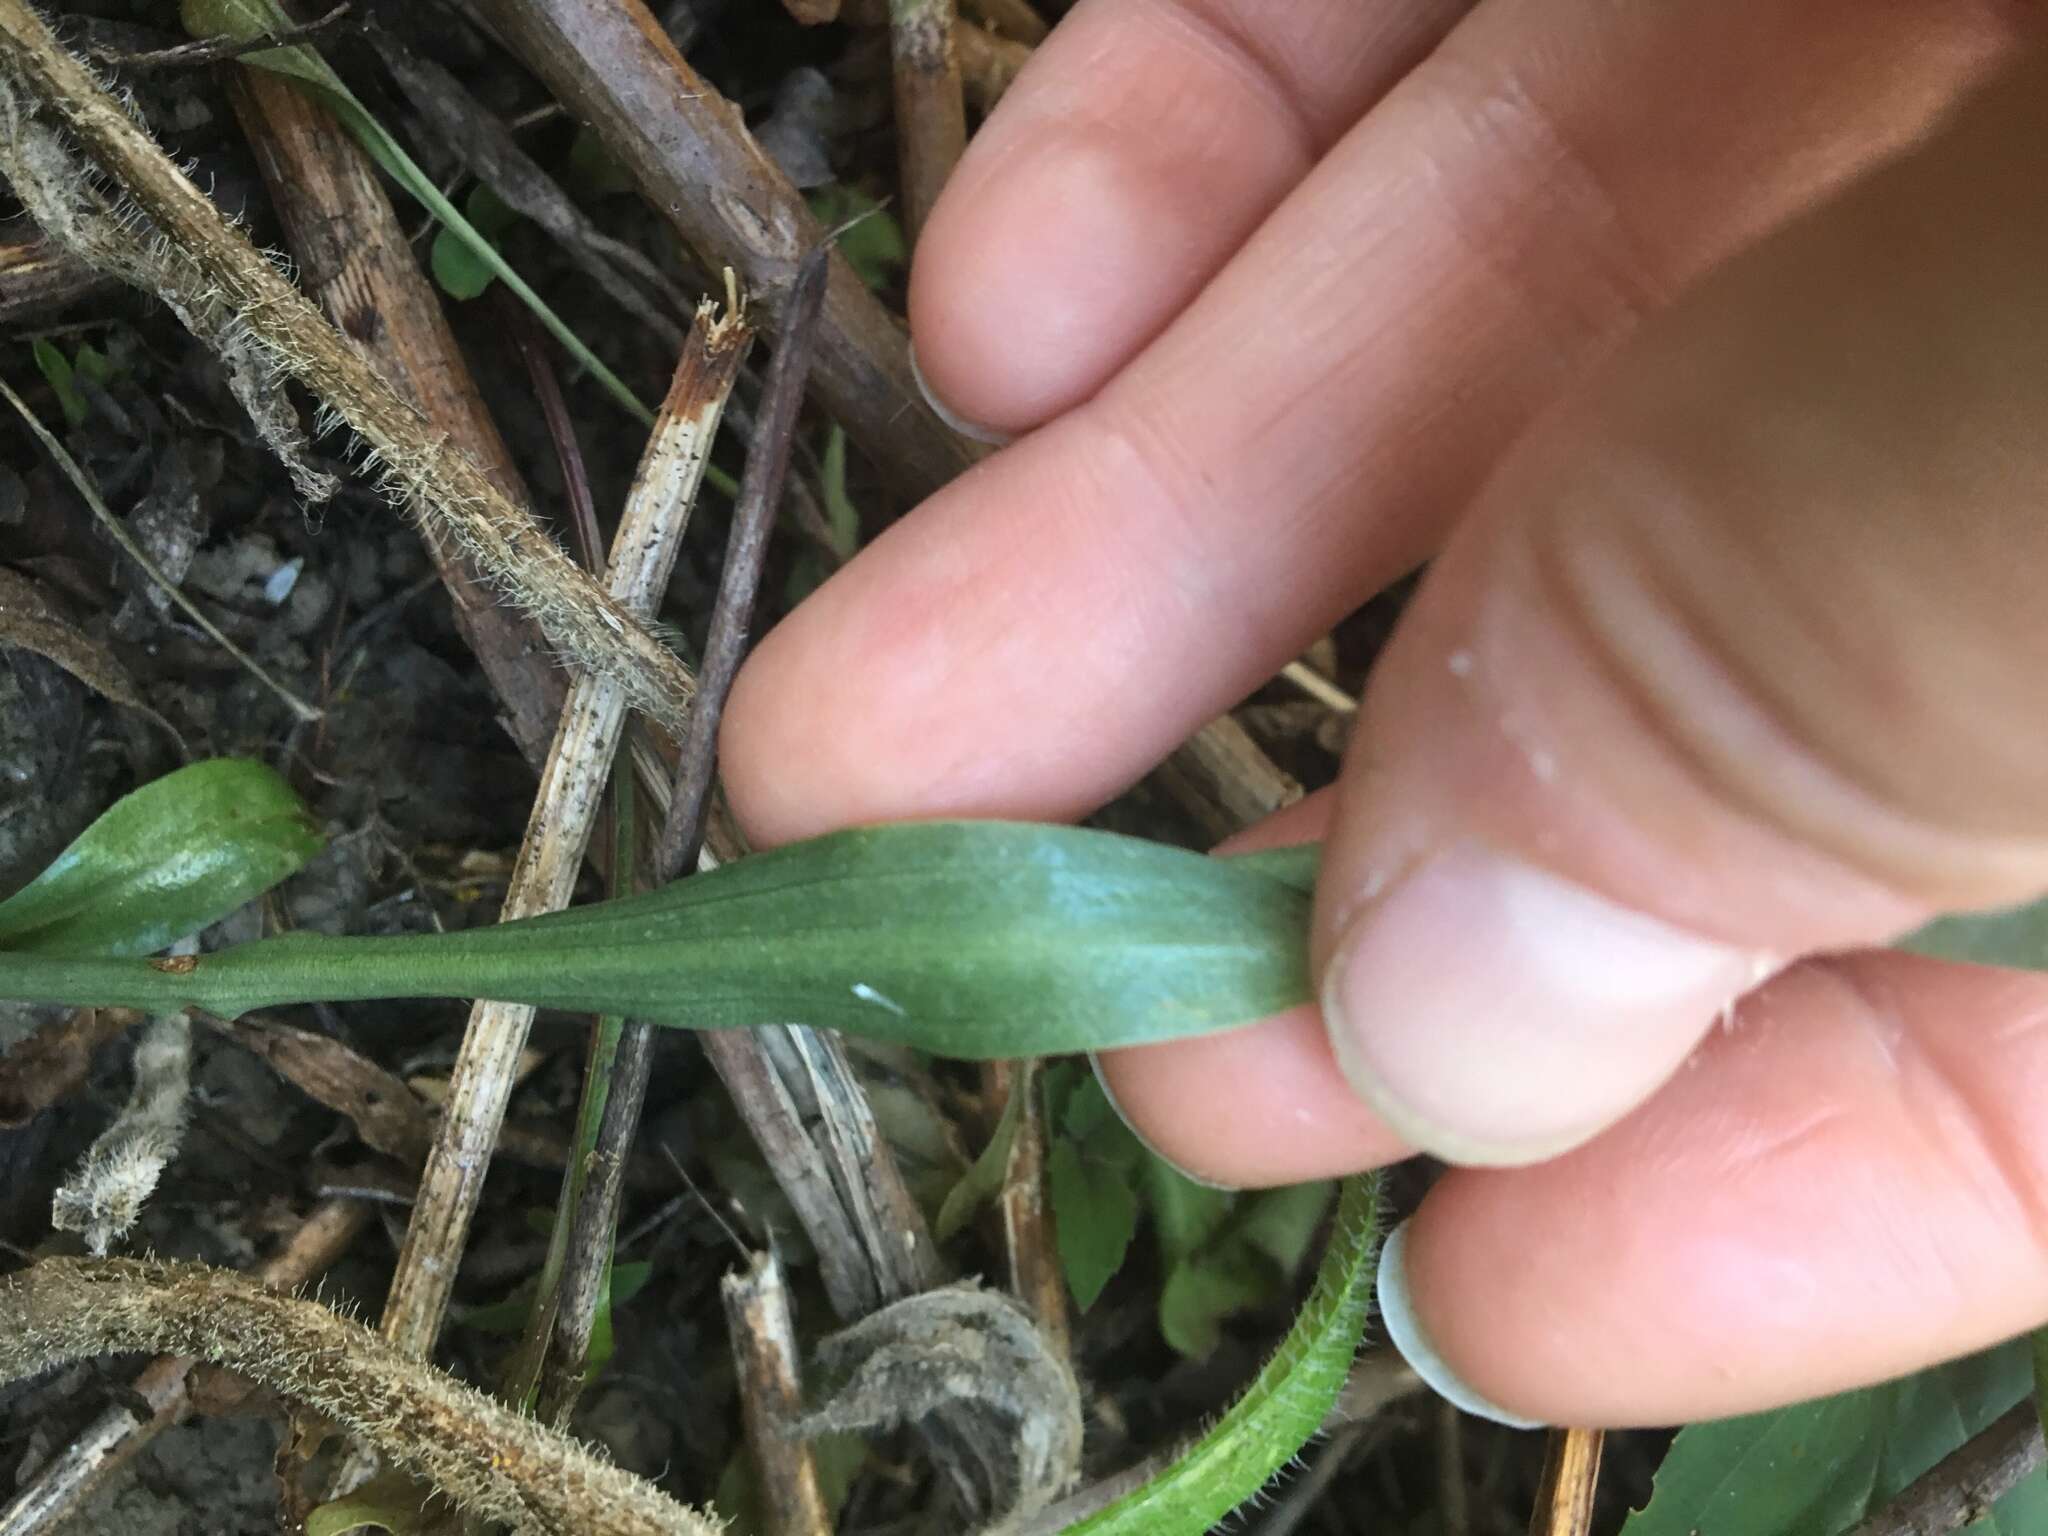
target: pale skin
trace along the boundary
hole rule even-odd
[[[922,372],[949,409],[1018,439],[901,522],[769,636],[740,679],[723,734],[726,781],[751,831],[775,842],[849,823],[944,814],[1072,818],[1109,798],[1388,581],[1427,558],[1432,568],[1372,678],[1341,782],[1252,837],[1327,840],[1314,949],[1327,1007],[1103,1063],[1124,1113],[1161,1152],[1209,1180],[1255,1186],[1378,1165],[1420,1146],[1456,1163],[1408,1228],[1408,1279],[1420,1322],[1457,1374],[1500,1407],[1551,1423],[1665,1423],[1749,1410],[1912,1370],[2048,1320],[2048,980],[1873,952],[1929,916],[2048,891],[2048,633],[2040,596],[2048,563],[2048,68],[2038,11],[1987,2],[1517,0],[1081,0],[971,147],[916,253],[910,321]]]

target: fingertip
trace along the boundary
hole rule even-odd
[[[1381,1322],[1392,1345],[1429,1388],[1461,1411],[1513,1429],[1543,1428],[1542,1420],[1521,1415],[1492,1401],[1466,1380],[1439,1350],[1418,1312],[1418,1294],[1409,1277],[1407,1260],[1411,1223],[1405,1220],[1387,1236],[1380,1253],[1376,1282],[1376,1298]]]
[[[1173,187],[1162,187],[1156,169],[1134,162],[1129,143],[1106,138],[1099,124],[1042,123],[975,151],[934,211],[917,246],[908,307],[915,350],[930,395],[945,414],[973,424],[981,434],[1017,435],[1087,399],[1135,348],[1166,321],[1180,285],[1166,289],[1180,267],[1165,235],[1178,220]]]
[[[1110,1096],[1135,1134],[1159,1155],[1199,1181],[1230,1188],[1269,1187],[1347,1174],[1396,1160],[1408,1149],[1348,1088],[1338,1070],[1315,1010],[1303,1007],[1226,1033],[1100,1054],[1096,1067]]]

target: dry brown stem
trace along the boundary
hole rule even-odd
[[[1051,29],[1028,0],[961,0],[962,9],[1004,36],[1028,47],[1043,42]]]
[[[382,469],[387,488],[457,539],[492,581],[530,610],[552,642],[580,667],[611,674],[639,707],[663,719],[678,719],[692,686],[686,668],[661,641],[574,565],[531,519],[523,515],[470,458],[435,431],[173,164],[86,67],[62,47],[25,0],[0,0],[0,72],[21,82],[57,117],[177,255],[206,280],[250,341],[282,370],[296,377],[358,434]]]
[[[974,23],[963,21],[955,25],[953,36],[965,98],[983,117],[992,112],[1031,56],[1032,46],[999,36]]]
[[[36,229],[32,221],[25,219],[9,220],[0,233],[0,324],[15,326],[30,323],[73,302],[114,286],[114,280]]]
[[[1604,1431],[1561,1427],[1550,1431],[1545,1465],[1529,1526],[1530,1536],[1586,1536],[1591,1529],[1604,1443]]]
[[[1302,798],[1301,785],[1277,766],[1234,718],[1225,715],[1210,723],[1173,753],[1157,774],[1161,783],[1213,839],[1223,839]]]
[[[1012,1291],[1024,1302],[1056,1355],[1064,1361],[1071,1356],[1071,1329],[1065,1273],[1058,1256],[1052,1212],[1045,1181],[1046,1135],[1035,1062],[990,1062],[983,1069],[983,1082],[990,1120],[999,1120],[1012,1093],[1024,1093],[997,1207],[1001,1219]]]
[[[376,1448],[390,1462],[427,1479],[462,1508],[522,1532],[566,1536],[715,1536],[719,1526],[562,1436],[390,1348],[366,1330],[315,1303],[266,1290],[239,1276],[191,1265],[128,1261],[45,1260],[0,1282],[0,1380],[14,1381],[81,1358],[129,1350],[165,1351],[212,1361],[325,1415]]]
[[[721,1285],[740,1392],[747,1441],[767,1525],[763,1536],[831,1536],[832,1523],[809,1442],[789,1433],[804,1412],[797,1349],[787,1295],[779,1266],[771,1254],[758,1254],[745,1271],[727,1274]]]
[[[1939,1536],[1974,1525],[2007,1493],[2029,1476],[2037,1476],[2048,1457],[2038,1409],[2031,1394],[1899,1493],[1890,1503],[1853,1529],[1849,1536]]]
[[[150,1410],[146,1417],[127,1401],[111,1404],[83,1433],[39,1471],[0,1515],[0,1536],[38,1536],[66,1519],[85,1497],[147,1446],[160,1432],[184,1420],[191,1413],[195,1361],[182,1355],[158,1358],[135,1378],[126,1397]],[[368,1220],[369,1206],[354,1200],[328,1200],[315,1207],[284,1247],[256,1270],[260,1284],[289,1290],[309,1283],[343,1254]]]
[[[731,266],[772,321],[779,322],[800,259],[824,234],[789,181],[748,134],[739,112],[687,64],[642,0],[477,0],[477,8],[573,114],[593,126],[708,269]],[[812,382],[814,394],[902,491],[923,496],[971,463],[971,448],[934,417],[914,384],[903,333],[847,263],[833,259]]]
[[[262,171],[306,290],[399,395],[418,408],[436,433],[475,463],[512,504],[531,517],[534,503],[475,387],[438,300],[415,258],[400,220],[366,155],[333,116],[311,96],[268,70],[237,69],[230,95]],[[430,521],[421,523],[425,544],[451,600],[454,619],[502,704],[509,732],[536,770],[542,762],[568,686],[532,618],[501,602],[470,559]]]
[[[966,148],[966,128],[961,66],[954,39],[957,22],[954,0],[891,0],[891,38],[899,175],[903,201],[903,221],[914,246],[945,183]]]
[[[410,1355],[426,1356],[438,1332],[535,1010],[519,1005],[480,1001],[474,1008],[449,1083],[448,1099],[426,1164],[382,1322],[385,1337]],[[738,316],[714,319],[708,305],[696,318],[624,512],[611,554],[608,577],[611,595],[625,611],[647,615],[665,589],[723,407],[751,335]],[[501,914],[506,921],[566,907],[587,846],[624,723],[626,694],[612,679],[585,673],[573,683],[541,780]]]

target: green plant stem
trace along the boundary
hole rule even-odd
[[[1104,1509],[1068,1528],[1067,1536],[1200,1536],[1258,1493],[1320,1429],[1345,1382],[1369,1314],[1371,1285],[1379,1235],[1379,1180],[1367,1174],[1346,1180],[1330,1245],[1309,1298],[1279,1350],[1242,1397],[1215,1426],[1156,1477]]]

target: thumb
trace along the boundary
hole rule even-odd
[[[1375,673],[1326,856],[1315,933],[1325,1019],[1345,1075],[1394,1129],[1422,1148],[1468,1164],[1532,1162],[1585,1140],[1627,1113],[1674,1072],[1725,1007],[1774,968],[1807,952],[1883,942],[1941,909],[1996,905],[2048,889],[2048,514],[2048,203],[2039,194],[2038,146],[2048,134],[2048,68],[2038,56],[1913,152],[1705,280],[1511,452],[1427,580]]]

